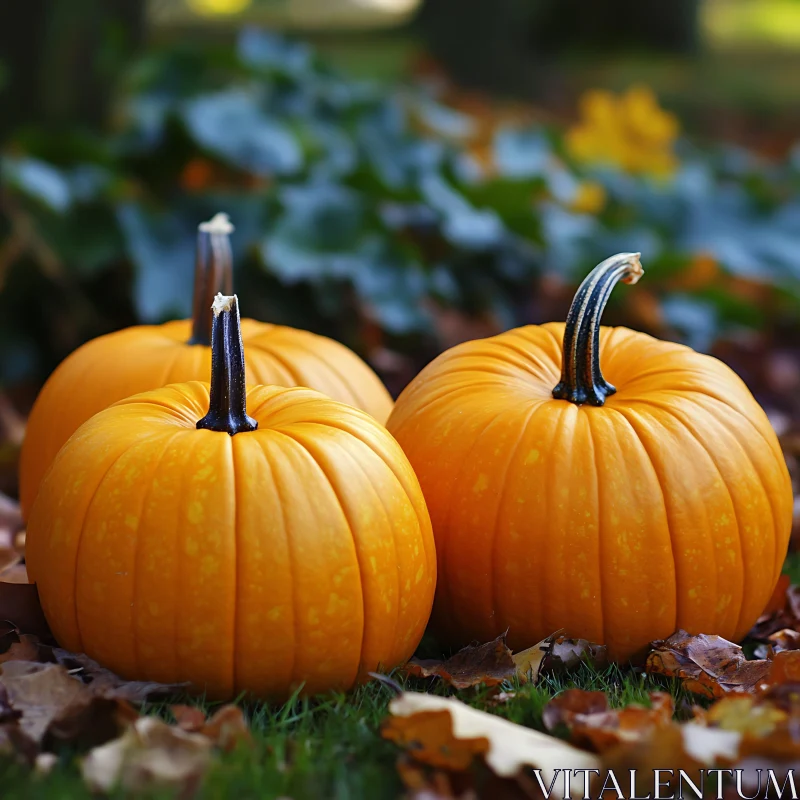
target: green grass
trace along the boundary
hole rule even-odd
[[[254,735],[255,746],[221,756],[209,775],[199,796],[205,800],[292,798],[296,800],[379,800],[399,797],[403,790],[395,768],[398,750],[380,737],[380,726],[394,692],[389,686],[374,682],[347,695],[339,693],[312,699],[298,699],[277,708],[255,703],[244,706]],[[675,700],[676,716],[685,718],[698,699],[686,693],[679,682],[612,665],[600,670],[585,664],[567,675],[545,675],[536,686],[509,684],[502,688],[516,693],[511,701],[490,710],[515,722],[542,730],[542,711],[548,700],[563,690],[574,687],[605,692],[613,706],[624,706],[632,702],[647,703],[648,691],[668,690]],[[47,777],[32,777],[28,770],[0,756],[0,796],[5,800],[69,800],[92,797],[82,784],[75,752],[63,751],[58,767]],[[394,674],[393,679],[406,689],[446,694],[450,691],[435,679],[417,680]],[[491,691],[480,688],[457,693],[460,699],[478,708],[488,708]],[[794,582],[800,582],[800,555],[792,554],[784,567]],[[148,712],[167,715],[166,704],[148,708]],[[163,793],[151,795],[155,798],[171,796]]]

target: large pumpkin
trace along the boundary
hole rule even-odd
[[[20,458],[20,498],[23,516],[27,517],[47,468],[70,435],[95,413],[128,396],[176,382],[210,379],[210,326],[208,310],[215,293],[221,289],[230,295],[231,265],[229,234],[232,228],[224,215],[219,215],[199,228],[193,319],[129,328],[94,339],[73,352],[52,374],[40,392],[29,418]],[[384,424],[393,404],[390,395],[372,369],[347,347],[333,340],[302,330],[244,319],[241,332],[247,345],[247,371],[252,385],[306,386],[367,411]]]
[[[305,388],[254,387],[246,393],[236,298],[224,298],[216,307],[211,387],[199,381],[173,385],[123,400],[86,421],[60,451],[33,506],[27,530],[27,563],[52,631],[62,647],[85,653],[127,678],[169,682],[187,681],[217,699],[245,691],[278,700],[302,682],[307,693],[350,686],[373,670],[392,668],[412,655],[428,621],[435,587],[435,551],[428,515],[417,479],[396,441],[368,414]]]
[[[786,463],[766,415],[734,372],[715,358],[624,328],[601,328],[598,319],[616,281],[635,282],[642,272],[638,254],[619,254],[600,264],[581,285],[565,323],[526,327],[454,347],[430,363],[400,395],[387,426],[403,447],[420,481],[433,523],[439,573],[434,611],[435,631],[454,643],[487,640],[508,629],[511,647],[524,648],[562,628],[571,636],[607,643],[612,657],[622,659],[679,628],[740,639],[764,609],[781,570],[791,527],[792,495]]]

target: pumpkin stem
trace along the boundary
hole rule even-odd
[[[192,333],[188,344],[211,345],[211,317],[207,314],[216,293],[221,291],[228,295],[232,294],[232,255],[229,236],[235,230],[226,213],[218,213],[211,220],[199,224],[196,251],[192,323]]]
[[[619,253],[603,261],[584,279],[573,300],[567,318],[564,336],[561,380],[553,390],[553,396],[580,405],[585,403],[602,407],[607,397],[615,393],[617,388],[604,379],[600,369],[599,356],[599,340],[600,318],[614,286],[620,281],[631,284],[636,283],[643,274],[639,253]]]
[[[258,422],[246,414],[246,400],[245,362],[241,333],[237,295],[224,296],[220,293],[215,298],[212,306],[213,314],[211,351],[212,361],[209,412],[196,423],[196,427],[227,433],[232,436],[239,432],[256,430]]]

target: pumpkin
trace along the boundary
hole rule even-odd
[[[30,413],[20,457],[20,499],[23,516],[27,517],[46,471],[61,447],[79,426],[97,412],[130,395],[172,383],[193,380],[209,381],[210,322],[208,309],[218,289],[231,293],[231,255],[229,237],[232,227],[224,215],[219,215],[199,227],[192,320],[173,321],[160,325],[135,326],[94,339],[76,350],[57,367],[42,389]],[[247,345],[247,367],[252,383],[310,387],[364,410],[384,424],[392,405],[391,396],[371,368],[353,352],[337,341],[302,330],[245,319],[242,323],[242,336]]]
[[[719,360],[629,329],[600,327],[600,315],[616,282],[634,283],[642,273],[638,254],[622,253],[599,264],[580,286],[565,324],[552,323],[523,327],[481,340],[465,342],[436,357],[402,392],[386,425],[406,452],[420,481],[431,516],[437,549],[438,579],[432,629],[451,644],[488,640],[507,630],[511,648],[525,648],[558,630],[607,645],[611,658],[623,660],[678,629],[740,640],[764,608],[781,571],[792,522],[792,494],[787,467],[768,419],[739,377]]]
[[[242,691],[279,701],[303,682],[305,693],[348,688],[374,670],[392,668],[411,656],[427,624],[435,588],[435,551],[429,518],[418,482],[402,450],[382,425],[364,412],[310,389],[257,386],[246,392],[237,300],[220,296],[214,306],[211,383],[187,382],[135,395],[99,412],[77,430],[58,454],[35,501],[27,529],[27,563],[49,625],[62,647],[84,653],[127,678],[168,682],[185,681],[214,698],[228,698]]]

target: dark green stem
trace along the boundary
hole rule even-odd
[[[237,297],[219,295],[214,299],[211,350],[212,359],[209,412],[196,423],[196,427],[227,433],[232,436],[240,432],[256,430],[258,422],[246,414],[246,400],[245,361],[240,326],[240,319]]]
[[[233,227],[225,214],[217,214],[213,219],[198,226],[196,254],[192,322],[192,333],[188,344],[211,345],[211,319],[208,311],[217,293],[232,294],[232,255],[229,237]]]
[[[576,404],[603,405],[607,397],[615,393],[617,389],[602,376],[599,360],[599,336],[601,315],[615,285],[620,281],[631,284],[636,283],[643,273],[639,253],[620,253],[605,260],[594,269],[581,284],[570,307],[564,334],[561,380],[552,392],[554,398],[567,400]]]

